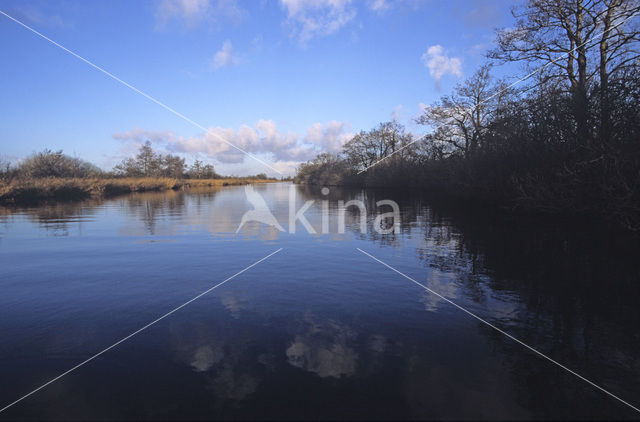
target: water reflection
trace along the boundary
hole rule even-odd
[[[128,196],[120,203],[125,206],[128,214],[143,222],[145,234],[153,235],[158,234],[157,231],[158,220],[162,218],[181,217],[185,211],[185,200],[183,192],[171,191],[167,191],[159,195],[153,192],[135,193]]]
[[[217,400],[217,406],[222,405],[226,400],[241,401],[254,393],[264,377],[265,371],[270,371],[269,359],[261,355],[256,356],[251,348],[249,339],[239,339],[226,333],[222,330],[216,330],[210,326],[196,325],[189,324],[188,326],[172,326],[172,333],[173,341],[178,360],[188,366],[202,377],[204,386]]]
[[[598,228],[585,222],[562,220],[532,220],[525,217],[516,218],[489,214],[482,210],[470,212],[436,203],[427,204],[408,198],[396,197],[402,205],[403,243],[409,238],[415,240],[415,255],[432,269],[424,282],[428,287],[464,306],[583,375],[629,399],[640,391],[640,338],[635,334],[640,315],[637,299],[640,295],[640,275],[635,257],[640,256],[640,245],[636,238],[609,228]],[[511,365],[512,381],[523,405],[536,410],[537,417],[582,417],[584,409],[567,409],[561,404],[568,391],[576,391],[575,377],[555,374],[554,384],[547,386],[549,371],[540,369],[546,364],[488,329],[486,334],[493,344],[506,354]],[[603,407],[614,411],[618,405],[596,391],[590,391],[591,401],[585,408]],[[429,312],[436,312],[446,303],[427,292],[421,292],[421,300]],[[543,401],[538,394],[532,394],[532,389],[550,389],[557,399]],[[367,238],[381,246],[395,246],[394,242],[383,239],[371,231]],[[369,192],[368,203],[388,192]]]
[[[448,303],[410,283],[356,251],[360,247],[595,382],[630,401],[640,396],[640,307],[639,245],[637,239],[558,219],[546,221],[512,218],[451,206],[403,192],[331,188],[326,196],[319,188],[297,186],[295,209],[311,199],[316,203],[304,214],[319,233],[322,226],[322,201],[328,201],[331,234],[310,234],[299,224],[293,234],[250,222],[236,235],[242,214],[250,208],[242,187],[127,195],[107,201],[87,201],[24,209],[0,209],[2,257],[12,264],[0,266],[3,281],[0,372],[7,381],[0,386],[0,397],[13,399],[17,390],[28,391],[46,375],[58,373],[220,281],[277,247],[285,247],[280,260],[258,267],[189,306],[142,336],[75,375],[50,394],[35,395],[30,405],[7,414],[7,418],[93,418],[106,415],[124,419],[157,418],[449,418],[631,418],[635,415],[614,400],[457,310]],[[379,234],[374,228],[376,212],[367,213],[365,233],[360,230],[360,214],[355,206],[345,209],[346,234],[337,233],[339,202],[357,199],[374,211],[379,200],[392,198],[401,205],[400,233]],[[281,184],[255,186],[281,225],[288,229],[290,186]],[[96,409],[111,413],[93,414]]]
[[[26,216],[32,221],[36,222],[48,235],[65,237],[69,235],[71,226],[74,226],[78,233],[82,232],[84,223],[93,222],[96,220],[96,211],[102,205],[102,201],[97,200],[92,202],[74,203],[67,203],[63,202],[34,208],[30,208],[26,210]],[[13,215],[15,211],[8,208],[3,208],[2,211],[5,216],[9,217]],[[10,221],[7,218],[6,222]]]
[[[225,292],[221,294],[221,302],[226,309],[230,311],[232,318],[239,319],[244,306],[241,300],[235,297],[233,293]]]
[[[288,362],[292,365],[317,374],[321,377],[332,377],[351,376],[356,372],[358,356],[353,346],[356,336],[356,332],[344,325],[331,320],[314,321],[313,317],[305,315],[304,322],[307,326],[303,333],[297,334],[291,344],[286,351]]]

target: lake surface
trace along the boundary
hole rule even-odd
[[[235,234],[243,214],[252,208],[241,186],[216,190],[135,194],[109,200],[59,204],[19,210],[0,209],[0,408],[10,403],[282,247],[279,252],[1,413],[0,420],[35,419],[272,419],[276,418],[473,419],[637,419],[640,414],[570,373],[534,353],[359,251],[372,255],[637,407],[640,401],[640,265],[637,241],[564,221],[535,222],[440,206],[428,199],[392,191],[332,189],[326,196],[319,189],[281,184],[254,186],[287,232],[251,221]],[[289,234],[289,191],[294,188],[298,210],[304,201],[316,200],[304,215],[318,232],[322,229],[322,200],[328,201],[328,234],[310,234],[301,223]],[[382,234],[375,232],[376,200],[393,199],[401,206],[400,233]],[[345,234],[338,233],[339,200],[359,199],[367,205],[366,233],[361,233],[358,212],[350,206],[345,215]]]

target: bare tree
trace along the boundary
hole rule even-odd
[[[0,180],[7,180],[11,178],[12,172],[12,166],[11,161],[0,156]]]
[[[611,123],[610,82],[611,76],[627,69],[637,63],[640,52],[640,28],[635,21],[623,26],[621,24],[640,12],[640,2],[625,0],[604,0],[595,16],[601,30],[601,35],[598,40],[599,62],[598,70],[600,81],[600,104],[601,136],[606,143],[609,139],[612,128]]]
[[[436,130],[427,136],[427,140],[436,145],[440,145],[439,151],[443,155],[450,153],[461,152],[466,159],[479,148],[481,140],[488,127],[489,122],[495,114],[500,104],[506,100],[507,92],[502,83],[495,83],[490,74],[490,66],[484,65],[471,78],[456,87],[453,94],[444,96],[435,104],[426,108],[423,115],[417,119],[417,123],[432,127]]]
[[[20,176],[31,178],[58,177],[65,178],[98,176],[103,172],[98,167],[88,162],[64,154],[62,150],[54,151],[46,149],[41,152],[33,154],[25,159],[19,166],[17,170]]]
[[[404,148],[412,142],[412,136],[406,133],[404,127],[396,121],[392,121],[379,124],[379,126],[367,132],[363,131],[357,134],[349,141],[344,146],[343,150],[346,157],[354,167],[360,170],[368,167],[380,160],[393,154],[398,151],[397,157],[403,157],[410,153],[410,148]]]
[[[488,53],[488,57],[506,62],[521,61],[531,66],[546,66],[541,72],[545,76],[540,82],[558,78],[564,81],[574,100],[574,114],[576,121],[579,139],[586,140],[590,134],[588,119],[588,87],[595,75],[599,75],[601,88],[601,113],[603,127],[609,125],[608,96],[608,83],[609,75],[634,60],[633,56],[637,57],[637,50],[634,46],[638,40],[638,30],[623,22],[640,11],[637,0],[529,0],[523,7],[516,8],[512,12],[517,21],[515,28],[500,31],[497,36],[498,47]]]

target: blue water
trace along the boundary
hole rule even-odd
[[[319,233],[322,225],[322,200],[328,200],[330,234],[311,234],[299,223],[294,234],[252,222],[236,233],[242,214],[251,208],[243,187],[225,187],[218,190],[133,194],[108,200],[58,204],[24,209],[0,209],[0,409],[281,247],[279,252],[103,354],[0,413],[0,420],[33,419],[462,419],[559,419],[638,419],[639,413],[358,251],[363,250],[573,370],[638,408],[640,404],[640,274],[636,241],[565,221],[532,221],[443,205],[414,193],[331,189],[329,196],[315,189],[285,184],[255,186],[282,226],[288,230],[289,196],[294,188],[298,210],[305,200],[316,201],[304,215]],[[374,231],[375,200],[393,199],[401,206],[400,234],[379,234]],[[338,233],[338,200],[361,199],[367,206],[367,233],[360,233],[356,209],[346,210],[346,233]]]

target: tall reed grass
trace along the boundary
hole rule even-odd
[[[134,192],[157,191],[196,188],[205,188],[272,182],[271,180],[237,178],[229,179],[204,179],[182,180],[161,177],[155,178],[145,177],[143,178],[48,178],[16,179],[9,181],[0,181],[0,204],[30,204],[49,201],[82,199],[89,197],[107,197]]]

